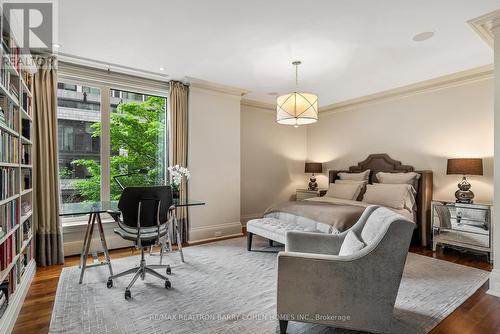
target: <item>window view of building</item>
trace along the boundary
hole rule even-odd
[[[58,103],[58,136],[61,201],[65,203],[100,200],[102,188],[101,181],[101,172],[110,173],[110,176],[133,172],[140,169],[147,169],[148,173],[130,177],[123,184],[164,184],[166,153],[166,108],[166,98],[156,97],[109,88],[110,100],[109,111],[111,127],[109,133],[101,133],[101,119],[102,115],[101,92],[99,88],[59,82],[57,91]],[[111,153],[109,157],[101,157],[101,136],[107,136],[111,145]],[[105,187],[110,190],[112,199],[118,199],[121,190],[113,183]],[[110,171],[101,171],[101,159],[109,159]]]

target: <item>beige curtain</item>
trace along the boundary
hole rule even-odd
[[[190,168],[187,166],[188,160],[188,86],[176,81],[171,81],[170,84],[169,96],[171,128],[171,150],[172,164]],[[189,222],[188,217],[188,208],[179,208],[177,211],[177,217],[181,226],[182,234],[182,242],[186,242],[188,239],[188,226]],[[180,197],[181,201],[187,199],[187,182],[184,180],[180,188]]]
[[[56,60],[52,57],[38,57],[37,62],[39,68],[34,77],[33,100],[34,112],[33,159],[33,206],[34,210],[33,221],[36,237],[36,261],[39,266],[45,266],[64,263],[62,235],[62,228],[59,216],[59,195],[57,131],[57,81]]]

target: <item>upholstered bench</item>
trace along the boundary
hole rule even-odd
[[[300,222],[289,222],[270,217],[266,217],[258,219],[254,219],[247,222],[247,248],[249,252],[251,249],[253,233],[269,240],[269,244],[272,246],[274,241],[285,245],[286,233],[290,231],[326,233],[330,233],[330,229],[323,226],[319,226],[315,224]]]

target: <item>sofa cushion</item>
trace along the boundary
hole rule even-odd
[[[353,254],[359,251],[365,247],[365,244],[361,241],[358,238],[355,233],[351,230],[346,234],[346,236],[343,242],[338,255],[341,256],[348,256]]]

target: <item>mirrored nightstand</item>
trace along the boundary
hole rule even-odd
[[[449,245],[486,253],[491,263],[492,260],[491,255],[492,250],[491,245],[492,232],[491,215],[491,204],[467,204],[448,201],[432,201],[432,227],[433,251],[435,251],[438,244],[442,246]]]
[[[327,191],[327,189],[319,189],[315,190],[303,189],[296,189],[296,200],[299,201],[307,199],[307,198],[320,197],[325,195]]]

